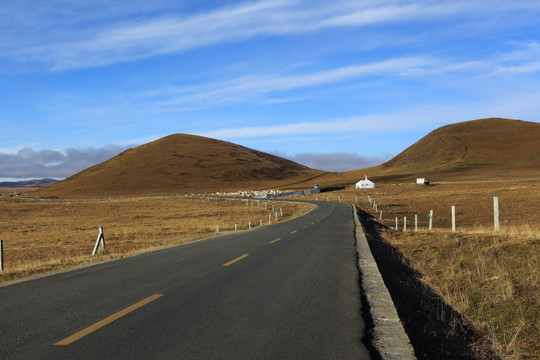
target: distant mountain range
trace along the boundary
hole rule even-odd
[[[49,185],[58,181],[53,179],[47,178],[44,179],[35,179],[23,181],[7,182],[0,182],[0,187],[41,187]]]

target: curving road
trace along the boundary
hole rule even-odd
[[[253,230],[226,235],[190,244],[7,286],[0,287],[0,359],[206,359],[370,359],[369,354],[361,341],[364,331],[360,301],[359,276],[356,261],[353,218],[350,205],[334,203],[319,202],[317,208],[302,217],[282,223]]]

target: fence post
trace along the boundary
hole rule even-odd
[[[103,227],[99,227],[99,233],[93,250],[92,255],[93,256],[95,255],[100,244],[102,244],[101,245],[102,250],[105,250],[105,244],[103,231]]]
[[[429,231],[433,230],[432,229],[433,219],[433,210],[430,210],[429,217]]]
[[[270,214],[269,213],[268,220],[268,224],[271,224],[272,215]]]
[[[235,231],[237,231],[237,224],[235,224]]]
[[[396,223],[395,230],[398,230],[398,217],[396,217],[395,220],[395,225]]]
[[[452,217],[452,232],[455,232],[456,231],[455,214],[455,206],[453,206],[451,207]]]
[[[494,198],[493,196],[494,208],[494,230],[495,232],[499,231],[500,226],[499,225],[499,205],[498,198],[496,195]]]
[[[405,215],[404,220],[404,227],[403,231],[406,231],[407,229],[407,219]]]
[[[382,220],[382,216],[383,212],[381,209],[380,212],[379,220]]]
[[[249,222],[248,225],[248,229],[251,229],[251,222]]]
[[[0,271],[3,271],[4,270],[3,261],[3,240],[0,240]]]
[[[219,225],[216,225],[216,232],[219,233],[220,232]]]
[[[280,216],[283,217],[283,212],[281,207],[280,210]]]
[[[415,231],[418,231],[418,216],[419,215],[415,214]]]

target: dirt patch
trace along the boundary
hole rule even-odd
[[[396,249],[389,245],[379,233],[383,226],[372,219],[371,215],[359,209],[358,213],[371,250],[398,312],[400,318],[413,346],[418,359],[498,359],[491,350],[484,335],[465,318],[450,306],[430,288],[422,282],[422,275],[412,269],[409,265],[409,260]]]

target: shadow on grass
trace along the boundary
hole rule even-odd
[[[421,281],[422,275],[410,267],[409,261],[403,254],[389,244],[381,235],[381,230],[384,226],[374,220],[372,216],[362,210],[358,210],[358,214],[361,220],[365,235],[380,272],[389,291],[405,329],[415,350],[415,354],[418,359],[498,359],[490,349],[485,338],[474,329],[471,324],[450,306],[438,295]]]

